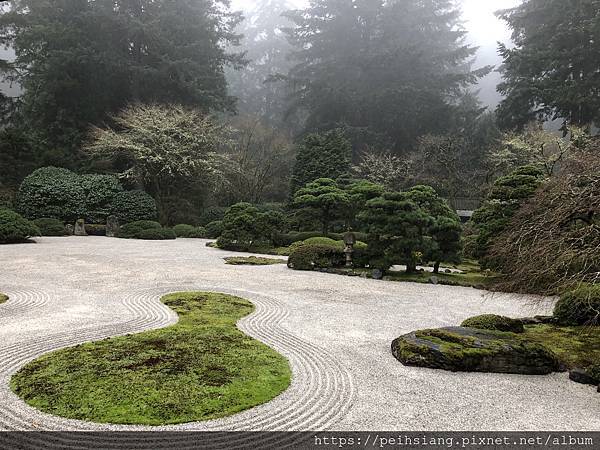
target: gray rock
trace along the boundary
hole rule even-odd
[[[589,385],[594,385],[594,386],[598,385],[598,381],[584,370],[582,369],[576,368],[569,371],[569,379],[577,383]]]
[[[538,316],[523,318],[519,319],[523,324],[524,325],[532,325],[547,324],[551,324],[556,322],[556,319],[552,316],[542,316],[538,315]]]
[[[120,229],[119,219],[115,216],[110,216],[107,218],[106,231],[106,236],[109,237],[117,237],[119,233]]]
[[[439,278],[437,276],[434,276],[430,277],[429,281],[430,283],[435,285],[439,284]]]
[[[383,271],[379,269],[374,269],[372,272],[372,278],[376,280],[382,280],[384,275]]]
[[[541,375],[548,374],[560,370],[560,363],[555,354],[540,344],[528,341],[515,335],[490,331],[459,327],[450,327],[441,329],[417,331],[400,337],[392,343],[392,352],[395,358],[407,366],[424,367],[451,371],[484,372]]]
[[[84,219],[80,219],[75,223],[74,230],[74,235],[77,236],[86,236],[88,235],[85,229],[85,223]]]
[[[74,226],[72,224],[68,224],[65,226],[65,230],[67,234],[67,235],[72,236],[74,233]]]

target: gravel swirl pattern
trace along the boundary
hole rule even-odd
[[[8,380],[20,367],[46,353],[87,342],[169,326],[177,321],[177,315],[159,301],[162,296],[174,290],[166,288],[157,288],[124,295],[122,303],[132,315],[129,320],[111,325],[53,334],[42,340],[34,339],[0,349],[0,389],[9,401],[0,407],[0,430],[59,431],[63,430],[88,431],[108,430],[115,431],[137,431],[150,430],[173,431],[246,431],[306,430],[323,429],[331,426],[346,414],[352,403],[355,393],[353,381],[348,371],[330,359],[325,351],[295,336],[280,325],[288,314],[285,308],[274,299],[255,293],[238,290],[224,290],[214,286],[186,286],[175,291],[201,291],[220,292],[246,298],[256,305],[255,312],[241,320],[238,325],[243,332],[267,344],[288,358],[292,367],[293,379],[291,387],[273,401],[228,418],[173,426],[149,427],[95,424],[55,417],[30,408],[8,390]],[[94,436],[81,435],[88,440],[72,442],[73,438],[65,435],[63,444],[94,446]],[[192,443],[183,440],[177,444],[180,449]],[[247,447],[248,441],[240,440],[240,446]],[[160,443],[160,439],[153,438],[153,443]],[[294,439],[292,434],[285,439]],[[211,444],[218,445],[218,439]],[[170,437],[168,443],[174,444]]]

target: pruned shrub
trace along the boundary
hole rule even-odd
[[[136,239],[139,234],[143,231],[151,229],[163,229],[160,223],[152,221],[138,221],[123,225],[119,231],[119,237],[126,239]]]
[[[36,170],[23,180],[17,196],[17,211],[29,219],[53,218],[68,222],[73,222],[84,215],[86,195],[84,188],[78,175],[66,169],[53,167],[47,167]]]
[[[0,209],[0,244],[8,244],[24,242],[28,240],[29,238],[40,235],[40,230],[31,222],[22,217],[21,215],[13,211],[6,209]]]
[[[184,224],[180,224],[173,227],[174,232],[178,238],[205,238],[207,235],[207,230],[203,227],[195,227],[191,225]]]
[[[105,224],[107,217],[112,213],[114,198],[123,192],[123,188],[118,179],[114,176],[108,175],[88,174],[80,177],[80,181],[85,193],[84,217],[87,222],[97,224]]]
[[[275,246],[280,247],[286,247],[291,245],[296,242],[304,241],[310,238],[323,236],[321,232],[314,231],[312,232],[301,232],[279,233],[275,233],[273,237],[273,241]]]
[[[295,270],[302,270],[306,271],[311,270],[338,267],[344,264],[345,258],[343,251],[329,245],[302,245],[291,252],[288,261],[288,267]]]
[[[470,318],[464,321],[461,325],[463,327],[479,329],[500,331],[505,332],[520,333],[524,333],[524,327],[522,322],[518,320],[503,316],[489,314],[481,315]]]
[[[64,236],[68,234],[66,230],[65,226],[63,222],[57,219],[49,218],[42,218],[32,221],[38,228],[40,230],[41,236],[50,237],[59,237]]]
[[[146,229],[141,231],[136,235],[136,239],[147,240],[173,240],[177,238],[173,230],[169,228],[162,228],[158,229],[152,228],[150,229]]]
[[[120,223],[130,223],[145,220],[155,221],[158,215],[155,200],[145,192],[139,191],[126,191],[116,194],[112,202],[111,214],[118,218]]]
[[[221,221],[215,221],[210,223],[205,227],[206,231],[206,237],[210,239],[216,239],[220,237],[223,231],[223,222]]]
[[[218,221],[222,221],[226,213],[228,208],[224,207],[218,207],[212,206],[214,207],[209,207],[205,209],[202,213],[199,218],[199,224],[205,227],[209,225],[210,223]]]
[[[262,245],[270,246],[274,243],[272,237],[276,230],[280,228],[284,220],[283,215],[277,211],[260,212],[258,208],[251,204],[247,203],[239,203],[230,207],[225,216],[223,222],[223,230],[217,242],[218,248],[246,251],[253,247]]]
[[[600,285],[585,285],[567,292],[563,294],[557,303],[554,310],[554,315],[560,324],[565,326],[586,325],[600,325]]]

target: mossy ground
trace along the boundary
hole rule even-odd
[[[471,287],[479,289],[488,289],[492,287],[496,278],[492,275],[482,272],[451,273],[443,273],[435,274],[428,272],[421,272],[412,274],[402,273],[395,273],[389,274],[385,277],[391,281],[410,282],[426,284],[431,284],[432,276],[436,277],[439,285],[456,286]]]
[[[222,294],[206,293],[178,293],[165,296],[162,301],[179,314],[180,321],[169,328],[90,343],[52,353],[42,357],[24,367],[11,380],[11,388],[31,406],[48,413],[68,418],[104,423],[152,425],[174,424],[225,417],[271,400],[285,390],[290,384],[291,372],[287,360],[272,349],[242,333],[236,326],[236,322],[253,311],[253,304],[243,299]]]
[[[600,327],[587,327],[581,326],[569,327],[550,325],[533,325],[525,327],[525,334],[522,336],[532,341],[539,342],[554,352],[565,365],[569,368],[582,368],[584,369],[600,362]]]
[[[286,260],[278,259],[267,258],[261,257],[252,256],[248,257],[231,257],[225,258],[226,264],[233,265],[249,265],[258,266],[271,265],[286,264],[287,262]]]
[[[2,304],[9,300],[9,297],[7,295],[0,293],[0,304]]]

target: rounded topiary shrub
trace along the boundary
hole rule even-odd
[[[85,213],[84,217],[87,222],[97,224],[105,224],[107,218],[111,213],[115,197],[123,192],[123,188],[116,177],[109,175],[86,174],[80,177],[80,181],[84,189],[85,195]]]
[[[503,316],[489,314],[485,315],[481,315],[470,318],[464,321],[461,325],[462,327],[479,329],[500,331],[504,332],[523,333],[524,329],[523,323],[521,321]]]
[[[344,264],[345,258],[343,251],[327,245],[302,245],[291,251],[288,261],[288,267],[295,270],[311,270],[338,267]]]
[[[147,229],[141,231],[136,235],[136,239],[147,240],[175,240],[176,236],[173,230],[168,228],[161,228],[159,229],[153,228]]]
[[[220,237],[223,232],[224,228],[223,222],[221,221],[215,221],[210,223],[205,227],[206,231],[206,237],[210,239],[216,239]]]
[[[37,170],[24,179],[19,190],[16,203],[18,212],[29,219],[53,218],[68,222],[73,222],[83,216],[85,212],[85,191],[78,175],[66,169],[53,167],[45,167]]]
[[[57,219],[49,218],[43,218],[32,221],[38,228],[40,230],[41,236],[52,237],[59,237],[64,236],[68,234],[66,230],[63,222]]]
[[[118,218],[120,223],[130,223],[145,220],[156,220],[158,214],[155,200],[145,192],[137,190],[138,191],[124,191],[116,194],[113,199],[110,214]]]
[[[600,325],[600,285],[585,285],[563,294],[557,303],[554,310],[554,316],[561,325],[569,326],[582,325]]]
[[[199,224],[206,227],[209,224],[213,222],[222,221],[226,213],[228,208],[224,207],[216,207],[212,206],[214,207],[209,207],[205,209],[199,217]]]
[[[40,230],[31,222],[24,218],[19,214],[13,211],[6,209],[0,209],[0,244],[8,244],[24,242],[28,240],[29,238],[40,235]]]
[[[118,237],[128,239],[136,239],[139,234],[140,233],[145,230],[152,229],[163,229],[160,223],[153,221],[135,221],[137,222],[128,223],[124,225],[120,228]]]
[[[207,233],[206,229],[203,227],[195,227],[191,225],[184,224],[180,224],[173,227],[173,230],[178,238],[202,238],[206,237]]]

